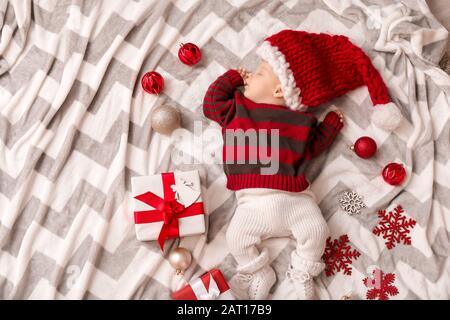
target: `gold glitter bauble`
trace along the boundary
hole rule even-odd
[[[151,127],[157,132],[161,134],[169,135],[176,129],[180,127],[181,118],[179,111],[175,108],[171,106],[167,105],[157,106],[152,112],[151,117]]]

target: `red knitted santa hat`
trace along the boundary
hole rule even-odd
[[[382,78],[371,62],[370,58],[358,47],[351,43],[347,37],[340,35],[319,34],[293,30],[283,30],[265,39],[261,46],[257,48],[256,52],[260,57],[268,62],[280,80],[286,104],[293,110],[303,110],[309,107],[315,107],[334,98],[342,95],[362,85],[366,85],[372,101],[375,106],[375,111],[372,119],[378,127],[390,131],[395,129],[399,124],[402,118],[400,111],[390,99],[388,91]]]

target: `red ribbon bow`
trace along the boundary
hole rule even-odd
[[[170,225],[175,217],[177,215],[181,213],[182,213],[185,208],[184,205],[183,205],[176,200],[163,200],[158,204],[157,209],[158,210],[163,213],[163,218],[164,224]]]
[[[204,213],[203,204],[202,202],[198,202],[194,203],[188,207],[186,207],[175,199],[175,193],[170,186],[175,184],[174,172],[161,173],[163,185],[164,199],[151,192],[146,192],[134,197],[137,199],[155,208],[155,210],[135,211],[134,213],[135,223],[139,224],[157,222],[162,220],[164,222],[158,237],[158,240],[161,250],[164,251],[164,243],[166,239],[179,237],[179,218],[192,216]]]

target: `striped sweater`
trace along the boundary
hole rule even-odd
[[[322,122],[318,123],[317,118],[309,112],[294,111],[284,106],[254,102],[243,95],[237,88],[244,84],[243,80],[238,71],[232,69],[219,76],[209,87],[203,101],[203,111],[205,116],[221,125],[224,142],[223,149],[223,166],[227,179],[227,188],[231,190],[237,190],[245,188],[269,188],[297,192],[305,190],[309,184],[304,174],[305,164],[311,159],[329,148],[342,127],[342,123],[336,112],[329,112]]]

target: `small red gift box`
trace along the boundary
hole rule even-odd
[[[205,219],[204,208],[201,196],[200,178],[197,170],[185,171],[165,172],[160,174],[149,176],[133,177],[131,180],[134,203],[134,219],[137,239],[141,241],[156,240],[157,238],[162,251],[166,239],[205,233]]]
[[[214,269],[202,275],[201,277],[191,281],[184,287],[177,291],[172,293],[172,299],[177,300],[236,300],[224,277],[220,270]]]

